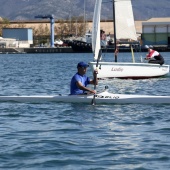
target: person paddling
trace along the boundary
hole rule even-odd
[[[148,54],[147,54],[145,59],[150,61],[147,62],[150,63],[163,65],[164,63],[164,59],[161,55],[160,53],[155,50],[153,50],[153,46],[149,45],[151,46],[145,45],[145,48],[149,49],[148,50]]]
[[[87,87],[88,83],[89,84],[97,85],[98,84],[97,75],[98,72],[95,70],[93,73],[93,80],[91,79],[87,76],[86,75],[87,67],[88,69],[89,65],[83,62],[79,62],[77,65],[77,73],[72,77],[70,85],[70,94],[72,95],[89,94],[95,94],[96,92],[95,90],[88,88]]]

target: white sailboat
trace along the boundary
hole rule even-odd
[[[134,61],[130,63],[128,62],[117,62],[117,55],[115,51],[115,61],[113,62],[104,62],[100,61],[99,64],[98,77],[99,79],[106,78],[123,78],[140,79],[151,78],[160,77],[165,75],[169,73],[169,65],[164,65],[145,63],[135,63],[134,57],[133,60]],[[137,40],[136,30],[135,28],[134,19],[131,0],[113,0],[113,10],[114,22],[114,42],[116,42],[119,39],[127,39],[135,41]],[[92,42],[92,47],[94,55],[94,60],[93,62],[89,62],[89,66],[91,67],[92,73],[95,69],[95,67],[98,53],[100,46],[100,36],[98,32],[100,31],[100,17],[102,0],[96,0],[93,19]],[[115,50],[117,48],[115,43]],[[132,56],[133,58],[133,54],[132,52]]]

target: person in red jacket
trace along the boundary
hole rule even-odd
[[[158,52],[154,50],[153,51],[153,46],[149,45],[151,46],[145,45],[145,48],[149,49],[148,50],[148,54],[147,54],[145,59],[150,61],[147,62],[150,63],[163,65],[164,63],[164,59],[159,52]]]

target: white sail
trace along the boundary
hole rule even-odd
[[[100,18],[101,8],[102,0],[96,0],[94,12],[93,19],[92,37],[92,50],[94,54],[94,60],[97,60],[100,47],[101,47],[100,42]]]
[[[131,0],[115,0],[115,12],[116,20],[115,18],[116,28],[116,38],[119,39],[126,39],[137,40],[136,30],[135,26],[133,13]]]

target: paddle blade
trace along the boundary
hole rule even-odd
[[[96,105],[95,96],[95,94],[91,102],[91,105]]]

